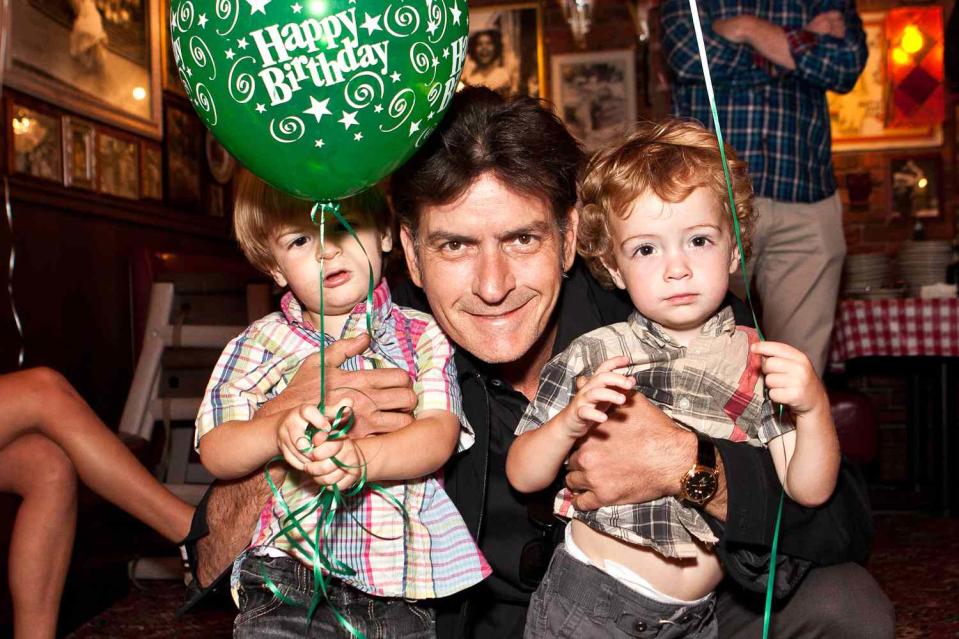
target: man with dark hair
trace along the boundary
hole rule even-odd
[[[478,88],[457,93],[444,122],[412,160],[393,176],[393,197],[412,281],[425,292],[425,305],[458,348],[456,359],[465,412],[477,435],[474,447],[450,460],[445,473],[446,488],[494,570],[492,577],[458,597],[438,601],[437,635],[444,639],[469,637],[502,639],[522,637],[528,602],[550,560],[559,527],[549,513],[554,487],[537,495],[520,495],[506,482],[505,458],[521,415],[535,393],[543,364],[578,336],[600,326],[625,320],[631,308],[629,301],[601,288],[575,258],[576,184],[583,153],[559,120],[539,102],[527,98],[508,102],[490,90]],[[713,490],[697,502],[722,540],[717,548],[730,578],[722,588],[717,612],[724,637],[744,631],[755,637],[762,610],[763,591],[773,522],[781,488],[768,452],[721,439],[701,450],[694,434],[681,429],[640,395],[600,425],[571,457],[566,481],[580,510],[680,495],[696,467],[711,463],[719,476]],[[892,607],[865,569],[848,562],[864,560],[871,531],[868,510],[855,479],[842,472],[835,497],[820,510],[806,510],[787,500],[779,550],[792,557],[779,559],[776,594],[792,597],[773,615],[776,636],[892,637]],[[327,369],[328,388],[361,387],[374,394],[379,410],[359,404],[356,413],[366,432],[395,428],[406,422],[397,413],[409,408],[408,381],[350,373]],[[290,388],[274,400],[270,410],[318,396],[318,371],[305,363]],[[213,552],[240,523],[219,518],[231,509],[229,488],[213,496],[219,505],[210,512]],[[394,290],[394,300],[410,305],[413,291]],[[634,626],[624,632],[644,637],[645,627]],[[571,617],[590,612],[571,608]],[[331,361],[343,361],[338,350]]]

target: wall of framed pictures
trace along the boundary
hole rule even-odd
[[[218,143],[204,144],[204,129],[188,104],[173,97],[165,106],[165,129],[168,133],[160,142],[70,112],[30,96],[8,91],[1,108],[5,124],[8,163],[12,177],[24,177],[41,185],[57,185],[130,201],[148,200],[168,208],[166,213],[176,215],[223,217],[232,197],[231,185],[236,163]]]

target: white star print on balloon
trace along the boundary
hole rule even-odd
[[[251,11],[251,15],[256,12],[266,14],[265,8],[267,4],[269,4],[271,0],[245,0],[250,5]]]
[[[306,114],[313,115],[318,123],[320,122],[323,115],[332,115],[332,112],[328,108],[329,98],[320,101],[315,99],[313,96],[309,96],[311,107],[303,112]]]

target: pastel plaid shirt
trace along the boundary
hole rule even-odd
[[[629,356],[632,363],[623,373],[635,377],[637,390],[679,424],[712,437],[763,445],[792,427],[781,427],[775,417],[771,403],[765,400],[759,356],[749,352],[749,346],[759,340],[754,329],[736,325],[731,307],[726,307],[704,324],[699,335],[686,347],[680,346],[657,324],[634,312],[627,321],[599,328],[578,338],[544,367],[537,393],[516,429],[516,435],[538,428],[557,415],[574,398],[576,377],[590,375],[606,360],[621,355]],[[650,547],[666,557],[692,557],[697,552],[693,537],[708,544],[717,541],[700,513],[672,498],[662,498],[647,503],[606,507],[586,512],[576,511],[571,502],[571,494],[564,487],[554,501],[554,512],[561,517],[579,519],[595,529],[633,544]]]
[[[406,508],[408,520],[384,498],[368,490],[351,499],[337,515],[326,551],[357,572],[343,581],[374,596],[422,599],[444,597],[468,588],[489,575],[490,569],[436,475],[417,480],[379,483]],[[321,335],[304,319],[301,305],[290,293],[282,299],[281,310],[260,319],[227,345],[214,370],[196,421],[196,442],[215,427],[228,421],[251,420],[259,407],[283,391],[307,356],[316,352],[322,338],[328,346],[335,340],[328,335]],[[470,447],[474,437],[463,414],[453,358],[453,348],[430,315],[393,305],[385,280],[374,290],[372,348],[344,363],[343,370],[397,367],[409,372],[418,400],[415,413],[433,409],[450,411],[461,419],[460,450]],[[287,554],[310,563],[285,537],[276,538],[284,512],[272,496],[263,507],[250,547],[260,554]],[[303,474],[290,468],[280,488],[292,510],[314,497],[319,487]],[[357,305],[344,327],[341,339],[365,333],[365,302]],[[301,523],[308,534],[316,528],[316,513]]]
[[[825,91],[845,93],[853,89],[868,56],[864,31],[853,0],[699,0],[698,6],[720,121],[726,142],[747,162],[756,195],[784,202],[815,202],[831,196],[836,190],[831,151],[830,119]],[[673,108],[676,116],[695,118],[712,129],[712,119],[688,0],[664,0],[661,6],[663,44],[668,64],[674,73]],[[734,43],[714,33],[712,22],[741,15],[754,15],[783,28],[797,68],[791,71],[773,64],[748,45]],[[817,14],[838,9],[845,16],[845,36],[841,39],[830,36],[821,36],[803,29]]]

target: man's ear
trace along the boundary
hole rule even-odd
[[[574,206],[569,210],[567,227],[563,239],[563,272],[567,271],[572,267],[576,254],[577,232],[579,219],[578,212]]]
[[[407,226],[403,225],[400,228],[400,238],[403,249],[406,262],[411,279],[416,286],[422,288],[422,277],[418,265],[415,242]]]

